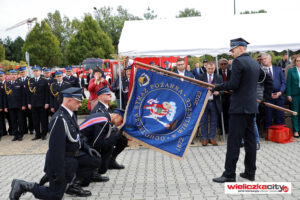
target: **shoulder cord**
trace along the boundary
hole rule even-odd
[[[108,120],[104,125],[101,130],[98,134],[98,135],[94,141],[93,144],[93,148],[95,144],[102,132],[108,122]],[[110,136],[111,129],[110,125],[109,127],[109,131],[108,133]]]
[[[259,84],[263,83],[266,77],[266,73],[262,68],[262,70],[264,73],[264,77],[262,81],[258,81],[258,85]]]
[[[30,79],[28,79],[28,86],[29,90],[31,93],[35,93],[36,91],[36,87],[33,87],[33,90],[30,86]]]
[[[7,91],[7,85],[6,87],[7,82],[5,82],[4,85],[6,95],[10,95],[12,93],[12,89],[9,89],[9,91]]]
[[[77,136],[76,140],[71,136],[67,123],[63,117],[62,119],[63,121],[66,134],[70,142],[74,143],[79,142],[79,148],[80,150],[81,146],[79,134],[77,134]],[[57,121],[58,117],[59,116],[57,116],[53,125],[50,131],[50,134],[48,135],[51,135],[53,129]]]
[[[54,95],[53,88],[53,84],[54,84],[53,82],[50,86],[50,90],[52,95],[55,97],[57,97],[59,94],[59,92],[56,92]]]

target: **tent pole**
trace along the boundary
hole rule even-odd
[[[121,110],[122,108],[122,79],[121,72],[122,74],[121,68],[121,64],[119,64],[119,94],[120,98],[119,99],[120,103],[119,104]]]
[[[224,143],[225,141],[225,132],[224,121],[223,112],[223,108],[222,106],[221,115],[221,122],[222,128],[223,138]],[[219,76],[219,71],[218,60],[218,56],[216,56],[216,67],[217,73]],[[222,96],[220,96],[220,100],[222,104]]]

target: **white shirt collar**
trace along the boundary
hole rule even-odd
[[[40,75],[39,77],[35,77],[34,76],[35,80],[39,80],[40,79]]]
[[[178,74],[181,75],[183,75],[184,77],[185,70],[182,72],[181,73],[178,69]]]
[[[107,110],[109,107],[110,106],[104,103],[100,100],[98,101],[101,102],[106,108]]]
[[[62,104],[60,105],[67,110],[71,117],[73,117],[73,111],[70,110]]]

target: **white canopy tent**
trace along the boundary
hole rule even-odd
[[[273,50],[277,51],[290,50],[296,50],[300,49],[300,38],[296,21],[300,16],[299,12],[296,14],[286,15],[254,14],[230,16],[198,17],[179,18],[164,20],[154,20],[126,21],[120,38],[119,47],[119,54],[124,56],[135,57],[168,56],[184,56],[191,55],[198,56],[208,54],[213,56],[224,53],[228,53],[230,39],[241,37],[249,42],[248,51],[262,51]]]

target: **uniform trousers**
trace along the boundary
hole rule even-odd
[[[12,128],[12,134],[13,134],[15,138],[22,138],[25,132],[24,121],[24,111],[21,110],[21,108],[9,108],[8,110],[11,122]]]
[[[41,186],[37,184],[34,185],[34,188],[32,192],[35,197],[35,198],[39,199],[48,200],[60,200],[62,199],[67,187],[68,183],[69,183],[73,180],[78,167],[78,162],[76,158],[66,157],[65,160],[65,179],[60,181],[56,181],[54,177],[50,175],[46,174],[49,179],[49,187],[45,186]]]
[[[243,137],[244,138],[245,156],[244,162],[245,168],[245,172],[251,176],[255,176],[256,166],[256,139],[254,131],[254,114],[231,114],[229,121],[229,133],[227,143],[227,150],[225,164],[225,170],[222,175],[228,178],[236,178],[236,164],[239,158],[240,149],[240,145]]]
[[[33,107],[31,108],[33,123],[36,134],[36,137],[41,137],[46,136],[48,130],[47,123],[48,118],[47,115],[46,111],[44,107]]]

